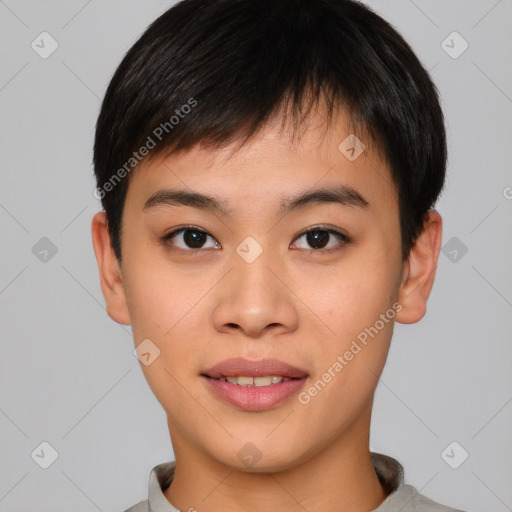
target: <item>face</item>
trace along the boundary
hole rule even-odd
[[[131,175],[123,214],[121,284],[115,298],[106,298],[112,318],[132,325],[135,344],[145,341],[151,364],[141,366],[149,384],[167,414],[176,456],[188,449],[234,468],[247,469],[257,459],[252,471],[268,471],[289,468],[316,455],[328,446],[367,446],[372,397],[387,354],[404,284],[401,243],[397,196],[388,167],[363,139],[366,149],[354,160],[359,147],[348,142],[338,148],[350,133],[343,115],[327,133],[319,117],[293,146],[277,125],[270,125],[239,150],[232,145],[218,151],[198,146],[184,153],[154,159],[142,165]]]

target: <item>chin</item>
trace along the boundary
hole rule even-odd
[[[226,460],[225,453],[217,460],[221,461],[227,466],[237,471],[248,473],[276,473],[289,470],[295,467],[307,458],[305,454],[302,456],[291,446],[286,449],[281,445],[279,450],[270,443],[263,446],[263,441],[258,444],[247,441],[241,448],[236,451],[234,458],[230,457]]]

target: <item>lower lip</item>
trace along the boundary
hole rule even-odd
[[[304,385],[306,381],[306,377],[299,379],[294,379],[271,385],[258,387],[241,386],[227,382],[203,376],[212,390],[223,399],[232,405],[246,411],[261,411],[273,408],[298,392]]]

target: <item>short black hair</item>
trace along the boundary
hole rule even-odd
[[[412,49],[392,26],[366,6],[354,0],[183,0],[168,10],[152,23],[124,57],[108,86],[97,122],[94,147],[94,165],[99,197],[106,212],[112,245],[117,257],[121,261],[121,222],[130,173],[143,157],[189,149],[199,143],[220,147],[235,140],[246,141],[274,117],[285,112],[291,113],[294,129],[301,126],[311,110],[323,103],[327,106],[327,125],[338,108],[345,109],[353,125],[373,141],[389,165],[398,194],[403,259],[407,258],[412,246],[422,229],[427,211],[433,207],[444,185],[447,154],[444,121],[437,89]]]

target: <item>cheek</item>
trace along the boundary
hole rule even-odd
[[[364,257],[358,254],[338,267],[333,267],[323,274],[311,274],[306,280],[303,293],[307,292],[308,304],[325,323],[329,334],[344,339],[355,336],[366,327],[373,325],[382,313],[389,309],[398,297],[398,280],[399,270],[395,262],[389,258]]]
[[[131,316],[133,336],[136,345],[147,339],[151,341],[156,358],[148,365],[141,363],[141,368],[148,383],[158,401],[167,413],[171,411],[190,412],[190,397],[186,390],[195,377],[197,372],[195,356],[200,353],[199,344],[204,338],[197,328],[197,316],[201,303],[197,303],[205,291],[191,286],[191,280],[177,272],[171,272],[155,265],[144,265],[141,260],[140,264],[129,273],[127,281],[132,284],[127,289],[127,298]]]
[[[190,273],[179,269],[164,258],[153,257],[140,251],[132,256],[131,261],[126,261],[126,268],[125,289],[132,322],[132,327],[136,341],[142,336],[155,338],[163,341],[177,328],[181,327],[182,323],[187,321],[187,313],[197,302],[203,292],[204,284]]]
[[[385,363],[391,340],[396,313],[400,306],[396,302],[398,295],[399,253],[385,250],[383,239],[364,251],[356,251],[338,267],[333,267],[327,275],[321,277],[314,288],[315,292],[309,295],[311,307],[322,321],[323,325],[318,324],[327,335],[322,338],[322,350],[316,353],[317,362],[315,379],[310,393],[323,396],[313,401],[321,413],[321,404],[331,410],[338,410],[332,418],[338,420],[350,410],[354,413],[370,400]]]
[[[386,299],[384,292],[377,301],[371,302],[364,294],[353,296],[349,293],[349,299],[345,299],[343,307],[335,308],[335,313],[331,315],[327,322],[336,334],[322,339],[321,350],[316,351],[315,373],[305,391],[299,399],[299,404],[305,404],[310,415],[314,417],[323,418],[323,428],[328,432],[337,433],[342,425],[348,428],[348,422],[357,417],[371,401],[379,378],[385,364],[391,340],[396,310]],[[325,411],[330,411],[329,417],[325,417]]]
[[[147,339],[154,343],[158,356],[150,366],[141,365],[146,378],[156,397],[166,410],[181,410],[181,399],[186,400],[186,392],[183,397],[183,385],[189,386],[196,379],[200,364],[200,356],[205,353],[204,348],[205,341],[211,337],[211,325],[205,320],[210,318],[205,310],[209,302],[203,298],[214,283],[206,277],[204,272],[178,269],[167,261],[146,261],[140,256],[137,265],[133,265],[127,273],[127,297],[132,323],[133,336],[136,345]]]

